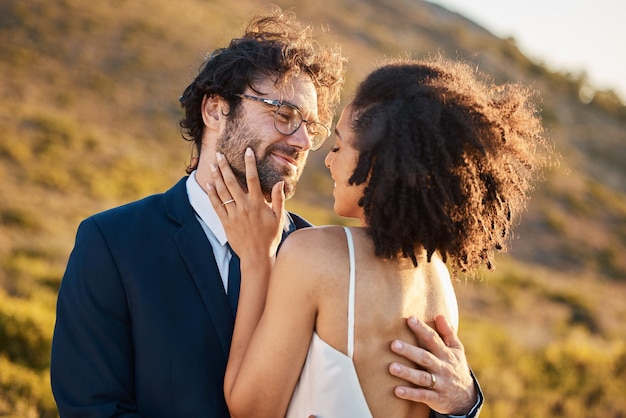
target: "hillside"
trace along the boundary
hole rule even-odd
[[[57,291],[79,221],[92,213],[166,189],[184,173],[191,146],[182,140],[177,124],[181,114],[177,99],[196,71],[204,55],[238,34],[248,18],[268,5],[262,1],[149,0],[86,2],[82,0],[3,0],[0,4],[0,174],[3,180],[0,189],[0,417],[56,417],[48,382],[49,352]],[[499,39],[466,18],[421,0],[339,0],[330,7],[318,3],[276,0],[283,9],[293,9],[301,19],[329,28],[324,40],[338,42],[350,61],[343,98],[346,103],[356,83],[382,58],[437,53],[468,59],[499,82],[529,82],[541,91],[544,122],[561,156],[560,166],[546,173],[523,217],[509,253],[497,257],[497,271],[475,279],[461,279],[456,287],[461,309],[461,334],[471,363],[489,400],[481,417],[525,416],[626,417],[626,307],[622,301],[626,288],[626,184],[626,107],[612,91],[594,91],[583,75],[554,73],[525,57],[512,39]],[[332,185],[323,161],[330,143],[312,155],[296,195],[288,206],[316,223],[347,222],[332,215]]]

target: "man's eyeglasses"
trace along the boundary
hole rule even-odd
[[[257,101],[277,108],[274,111],[274,126],[277,131],[284,135],[292,135],[299,129],[303,122],[306,124],[306,128],[311,140],[311,150],[315,150],[319,149],[330,135],[330,129],[322,123],[313,121],[308,121],[304,119],[302,114],[298,108],[291,104],[277,100],[262,98],[246,94],[236,94],[235,96],[242,98]]]

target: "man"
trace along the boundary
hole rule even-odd
[[[187,115],[180,123],[189,140],[193,140],[198,154],[189,168],[189,174],[164,194],[157,195],[92,216],[81,223],[59,293],[51,366],[52,387],[61,417],[229,417],[223,394],[223,381],[234,323],[234,308],[229,303],[229,295],[235,298],[238,268],[230,252],[223,229],[204,191],[218,152],[226,155],[238,175],[245,176],[243,156],[247,146],[255,150],[263,191],[268,194],[274,184],[282,180],[287,197],[292,196],[310,150],[322,146],[338,101],[344,73],[344,59],[335,49],[322,46],[312,38],[310,29],[288,14],[277,13],[253,20],[242,38],[231,41],[230,45],[213,53],[180,99]],[[482,401],[470,379],[467,385],[438,393],[447,400],[463,392],[462,407],[468,412],[474,403]],[[298,228],[311,225],[295,214],[288,214],[283,237]],[[417,362],[424,350],[405,344],[400,353]],[[464,356],[454,365],[461,380],[467,382],[468,369]],[[404,369],[399,372],[412,384],[420,379],[418,370]],[[257,106],[253,118],[243,107],[245,103]],[[405,392],[403,396],[420,401],[420,392]],[[256,95],[242,95],[250,87]]]

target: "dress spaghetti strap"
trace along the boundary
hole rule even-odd
[[[353,359],[354,345],[354,322],[355,300],[355,258],[353,238],[350,229],[347,227],[343,227],[346,235],[348,245],[350,266],[349,289],[348,312],[348,326],[347,333],[348,337],[347,346],[347,354],[349,358]]]
[[[321,417],[348,417],[373,418],[362,390],[353,360],[354,346],[355,290],[355,259],[353,239],[350,229],[344,227],[348,244],[350,264],[350,275],[348,309],[347,352],[346,354],[329,345],[314,330],[304,366],[297,385],[291,399],[286,418],[299,418],[312,416]]]

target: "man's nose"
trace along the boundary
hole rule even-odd
[[[292,135],[288,136],[287,143],[292,146],[297,148],[302,151],[307,151],[311,149],[312,143],[312,138],[309,134],[307,130],[306,124],[304,121],[300,126]]]

